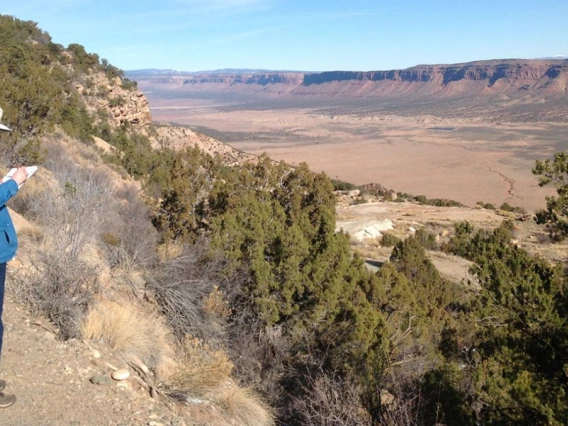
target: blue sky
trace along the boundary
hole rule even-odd
[[[35,22],[52,36],[54,42],[62,44],[78,43],[122,69],[159,68],[192,71],[226,68],[251,68],[316,71],[335,70],[381,70],[403,68],[419,64],[453,63],[496,58],[530,58],[561,55],[568,56],[568,0],[335,0],[26,0],[0,0],[0,13]]]

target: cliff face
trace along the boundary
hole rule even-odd
[[[360,81],[376,81],[425,82],[435,81],[440,82],[444,85],[462,80],[479,81],[484,81],[490,86],[500,79],[519,80],[532,80],[536,81],[544,77],[553,79],[568,72],[568,61],[510,61],[488,61],[442,66],[418,66],[403,70],[359,72],[327,72],[316,74],[309,74],[305,76],[303,85],[322,84],[330,82],[355,80]]]
[[[92,113],[102,110],[107,112],[112,124],[116,127],[121,125],[127,123],[139,129],[143,129],[151,123],[152,119],[148,101],[143,92],[139,90],[126,89],[122,87],[122,80],[118,77],[114,79],[109,79],[101,72],[90,75],[89,88],[78,82],[75,83],[75,87],[83,99],[88,110]]]
[[[326,93],[332,96],[339,94],[357,96],[399,96],[428,95],[438,97],[502,94],[511,95],[528,91],[534,94],[564,95],[568,94],[568,61],[507,60],[505,61],[486,61],[452,65],[418,66],[403,70],[360,72],[328,72],[306,75],[302,87],[295,92],[306,94]]]
[[[310,73],[205,74],[135,75],[141,87],[146,90],[170,90],[192,92],[228,92],[275,96],[354,97],[371,97],[432,96],[440,98],[458,96],[468,96],[498,94],[513,95],[524,92],[537,94],[566,96],[568,92],[568,60],[493,60],[450,65],[422,65],[402,70],[357,72],[345,71]]]

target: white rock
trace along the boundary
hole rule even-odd
[[[389,219],[384,220],[363,228],[354,233],[353,234],[353,238],[358,241],[361,242],[367,239],[377,238],[382,236],[382,233],[386,231],[393,230],[394,228],[393,222]]]
[[[130,375],[130,372],[126,369],[118,369],[111,374],[111,377],[115,380],[120,381],[128,379]]]
[[[101,358],[101,352],[95,349],[92,352],[92,357],[95,359],[97,359]]]

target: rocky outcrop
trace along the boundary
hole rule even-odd
[[[156,134],[151,136],[150,139],[155,149],[165,147],[175,150],[183,149],[186,147],[197,147],[202,151],[213,156],[220,156],[224,164],[230,166],[247,162],[256,162],[258,158],[254,155],[239,151],[229,145],[207,136],[193,131],[185,127],[169,126],[160,126],[156,127]]]
[[[76,82],[75,87],[78,92],[83,98],[88,110],[95,115],[99,115],[102,111],[106,111],[112,125],[117,126],[127,123],[139,129],[147,127],[151,123],[152,118],[147,98],[142,91],[136,89],[124,88],[120,78],[108,79],[104,73],[94,73],[85,79],[85,82]]]
[[[101,106],[109,109],[116,124],[120,125],[126,122],[134,126],[139,126],[143,127],[149,125],[152,119],[148,101],[143,92],[139,90],[136,90],[131,92],[123,89],[119,86],[114,86],[110,91],[111,98],[109,102]],[[113,99],[119,99],[118,104],[113,103]]]

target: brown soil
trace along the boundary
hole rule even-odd
[[[489,202],[498,206],[505,202],[533,211],[544,206],[545,196],[551,194],[552,190],[539,188],[531,171],[535,160],[552,156],[555,151],[562,149],[563,137],[568,131],[568,125],[549,123],[502,123],[480,118],[444,118],[432,115],[407,116],[372,113],[358,114],[352,113],[332,114],[321,108],[261,110],[203,108],[190,99],[163,100],[155,99],[151,103],[154,119],[215,129],[215,136],[241,150],[256,154],[267,152],[272,158],[294,164],[305,162],[315,171],[324,171],[332,177],[358,184],[376,182],[398,191],[425,195],[431,198],[448,198],[473,206],[478,201]],[[180,109],[171,109],[172,105],[177,105]]]
[[[104,355],[99,361],[93,357],[93,350],[81,341],[75,340],[64,342],[58,341],[47,321],[33,318],[21,307],[8,298],[5,304],[4,322],[5,326],[4,346],[1,367],[1,377],[8,382],[6,393],[14,393],[18,399],[14,406],[0,411],[0,424],[7,426],[68,425],[147,425],[153,422],[169,425],[193,424],[183,420],[154,400],[132,380],[118,382],[111,380],[109,385],[94,385],[88,380],[99,373],[108,375],[112,372],[104,363],[108,361],[122,367],[116,360]]]

